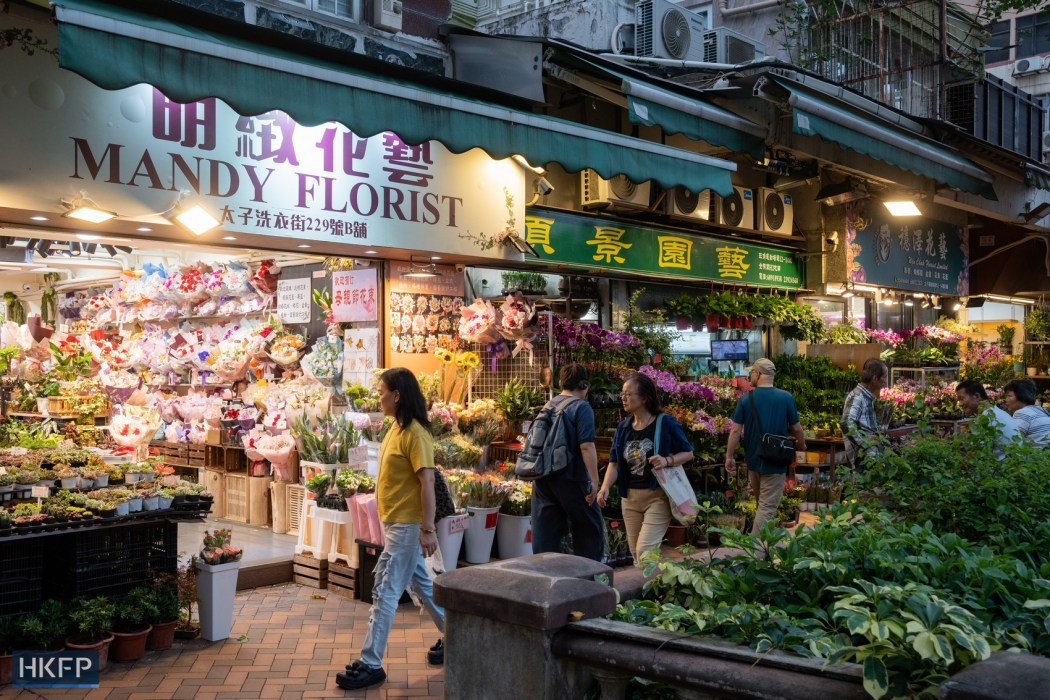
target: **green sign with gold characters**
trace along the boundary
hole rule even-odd
[[[616,221],[529,206],[525,215],[524,238],[535,250],[540,260],[578,266],[669,277],[788,289],[796,289],[802,287],[802,276],[794,254],[787,250],[651,227],[631,222]]]

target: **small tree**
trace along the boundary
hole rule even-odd
[[[193,609],[197,599],[197,588],[196,581],[197,571],[196,567],[197,555],[193,554],[187,564],[178,567],[176,576],[177,592],[177,598],[179,610],[179,622],[178,629],[187,630],[195,630],[197,626],[193,624]]]

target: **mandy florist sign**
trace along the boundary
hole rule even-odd
[[[801,272],[792,252],[731,240],[725,240],[640,225],[530,207],[524,219],[524,238],[536,251],[540,259],[584,267],[684,278],[793,289],[802,286]]]
[[[12,687],[18,688],[99,688],[99,655],[97,651],[61,651],[57,652],[37,651],[18,651],[12,657]]]
[[[410,144],[397,137],[398,123],[391,123],[388,131],[363,138],[335,121],[316,125],[300,125],[280,111],[242,117],[216,97],[185,104],[175,103],[147,84],[109,92],[57,66],[51,56],[39,51],[33,57],[14,50],[0,52],[0,147],[5,155],[0,161],[0,207],[39,211],[59,211],[59,200],[83,190],[96,202],[130,220],[170,226],[157,212],[169,210],[180,192],[188,191],[222,221],[222,231],[321,242],[435,250],[479,256],[479,250],[456,234],[492,234],[507,217],[504,191],[524,192],[524,174],[510,159],[494,160],[478,149],[455,155],[438,142]],[[481,255],[494,258],[519,258],[511,248],[499,247]],[[521,219],[525,206],[518,204],[514,214]],[[332,105],[332,118],[339,116],[339,105]]]

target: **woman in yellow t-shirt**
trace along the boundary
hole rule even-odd
[[[384,372],[379,379],[379,399],[382,412],[395,420],[380,448],[377,505],[386,543],[374,570],[373,601],[368,630],[359,660],[355,661],[336,676],[337,685],[344,689],[359,689],[381,684],[386,678],[382,662],[399,600],[409,587],[434,621],[439,630],[443,631],[443,610],[433,602],[432,585],[423,560],[436,551],[433,440],[430,430],[424,398],[414,375],[405,368],[393,368]],[[443,664],[443,640],[439,640],[427,654],[428,662],[437,665]]]

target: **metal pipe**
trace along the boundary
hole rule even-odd
[[[762,0],[756,3],[748,4],[731,8],[728,7],[728,0],[721,0],[720,5],[720,16],[727,17],[743,14],[748,14],[777,6],[781,4],[781,0]]]
[[[753,67],[763,61],[757,61],[745,64],[733,64],[680,60],[643,56],[635,56],[623,54],[603,53],[599,57],[615,60],[663,66],[693,69],[703,69],[717,71],[733,71],[745,67]]]

